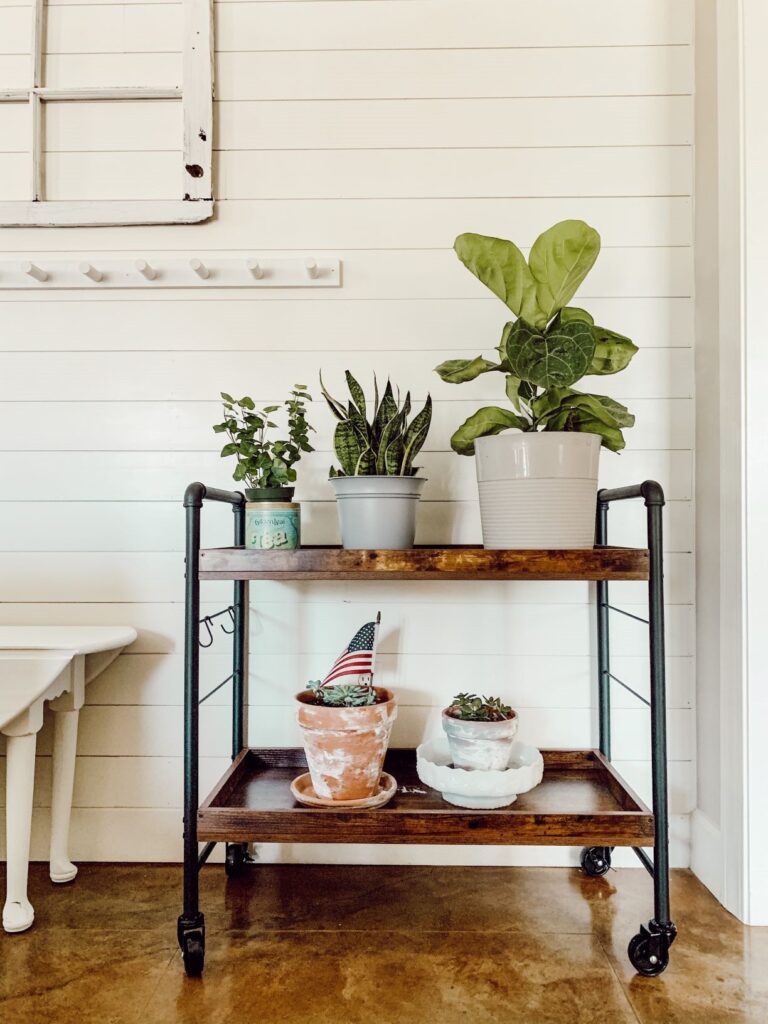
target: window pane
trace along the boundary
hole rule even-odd
[[[25,102],[1,102],[0,107],[0,201],[15,200],[27,200],[31,198],[31,159],[29,153],[30,138],[31,134],[29,104]]]
[[[47,102],[44,107],[45,167],[45,193],[48,200],[87,199],[179,199],[182,183],[181,155],[182,145],[181,101],[109,101]]]
[[[128,53],[90,54],[49,54],[45,63],[47,86],[55,88],[104,87],[137,87],[180,88],[182,81],[182,53]]]

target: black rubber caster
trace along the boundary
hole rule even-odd
[[[648,927],[640,926],[640,932],[631,939],[628,946],[628,958],[639,975],[650,977],[657,977],[666,969],[669,963],[669,949],[676,935],[675,925],[670,924],[666,928],[662,928],[652,921]]]
[[[189,921],[181,917],[178,922],[177,933],[186,975],[190,977],[198,977],[203,973],[205,954],[205,931],[203,914],[199,914],[195,920]]]
[[[228,878],[236,878],[242,876],[246,863],[246,855],[247,847],[243,844],[227,844],[225,856],[225,872]]]
[[[606,875],[611,866],[611,850],[607,847],[588,847],[581,850],[580,864],[582,869],[585,874],[591,877],[600,877]]]

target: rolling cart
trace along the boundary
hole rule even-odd
[[[218,842],[226,845],[225,871],[230,878],[244,870],[248,843],[376,843],[553,845],[582,846],[581,867],[588,876],[606,874],[614,847],[631,846],[653,879],[654,916],[629,942],[628,957],[639,974],[654,977],[666,969],[676,930],[670,916],[668,832],[662,528],[663,491],[657,483],[650,481],[634,486],[598,492],[595,548],[587,550],[488,550],[478,547],[419,547],[408,550],[346,550],[334,547],[306,547],[293,551],[245,550],[245,500],[242,494],[191,484],[185,493],[186,541],[184,803],[184,866],[183,911],[178,920],[178,938],[187,975],[200,975],[205,962],[205,924],[199,905],[198,872]],[[416,777],[414,750],[390,749],[385,766],[402,787],[386,807],[374,810],[339,811],[298,806],[290,794],[289,783],[307,764],[298,748],[251,749],[243,743],[247,677],[247,581],[366,580],[595,580],[597,607],[597,675],[599,706],[599,749],[544,750],[545,771],[542,783],[508,808],[481,812],[448,805],[436,791],[424,792]],[[649,707],[651,716],[652,810],[632,791],[611,764],[611,684],[622,686]],[[204,802],[199,802],[198,781],[199,704],[229,682],[232,687],[232,764]],[[233,646],[232,674],[201,698],[199,691],[199,648],[209,645],[211,616],[200,617],[200,583],[209,580],[234,580],[233,604],[219,613],[231,615]],[[610,655],[610,612],[627,615],[649,626],[650,702],[611,672]],[[607,546],[607,518],[611,503],[640,498],[646,506],[648,546],[642,549]],[[201,511],[205,500],[231,504],[234,514],[234,548],[200,549]],[[648,620],[609,604],[610,580],[648,580]]]

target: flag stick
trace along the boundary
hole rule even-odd
[[[375,663],[378,643],[381,618],[381,613],[379,609],[375,622],[373,646],[372,653],[371,670],[370,674],[371,678],[371,686],[373,686],[373,682],[375,667]]]

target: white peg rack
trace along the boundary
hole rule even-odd
[[[0,261],[0,290],[32,289],[36,290],[71,289],[105,290],[109,289],[250,288],[322,288],[341,286],[341,262],[337,259],[303,257],[276,259],[253,256],[223,259],[215,257],[165,258],[159,256],[116,260],[94,257],[89,261],[40,258],[36,260]]]

